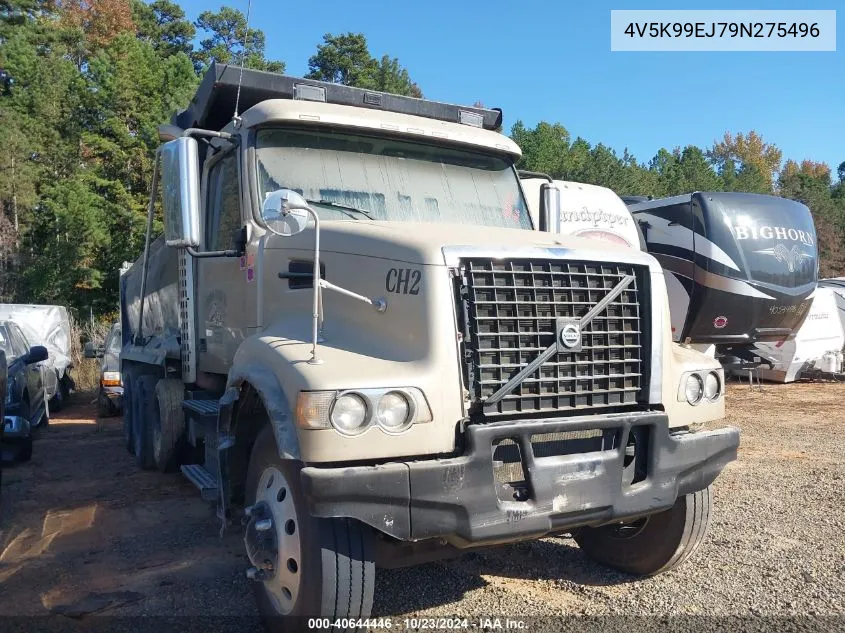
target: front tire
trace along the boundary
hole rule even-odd
[[[25,440],[20,446],[20,450],[18,452],[15,457],[15,461],[20,462],[26,462],[30,461],[32,456],[33,450],[33,441],[31,437]]]
[[[252,451],[247,478],[246,497],[247,505],[257,509],[247,525],[245,539],[249,557],[255,567],[272,568],[271,578],[255,580],[254,586],[258,607],[267,631],[307,630],[308,617],[339,618],[366,618],[371,614],[375,582],[375,568],[372,549],[372,534],[366,526],[349,519],[323,519],[310,516],[300,485],[300,463],[280,459],[271,427],[266,426],[259,434]],[[259,519],[272,518],[274,544],[267,548],[257,547],[255,525]]]
[[[681,564],[693,554],[705,538],[709,526],[713,502],[712,487],[678,498],[674,506],[668,510],[621,525],[609,525],[596,528],[580,528],[573,535],[580,548],[592,559],[604,565],[632,575],[650,576],[665,572]]]

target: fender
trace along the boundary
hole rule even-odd
[[[231,414],[234,402],[238,399],[243,383],[247,382],[256,390],[268,414],[273,430],[280,458],[296,460],[301,459],[298,437],[294,425],[293,411],[274,371],[257,359],[258,354],[250,353],[250,348],[268,347],[255,336],[244,341],[235,356],[233,364],[229,371],[226,391],[220,401],[220,429],[231,429]]]

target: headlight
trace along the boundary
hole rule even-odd
[[[697,404],[702,398],[704,386],[700,377],[698,374],[690,374],[687,378],[685,386],[685,393],[688,403],[693,404]]]
[[[717,372],[711,372],[706,375],[704,382],[704,397],[711,401],[716,399],[720,396],[721,388],[721,382]]]
[[[407,397],[399,391],[392,391],[385,394],[379,399],[376,420],[379,425],[385,430],[389,432],[397,432],[403,430],[411,418],[411,406]]]
[[[101,381],[102,386],[121,386],[121,377],[120,372],[114,371],[104,371]]]
[[[349,393],[341,396],[336,400],[331,410],[330,419],[333,426],[340,432],[344,434],[353,435],[357,434],[363,431],[365,422],[367,422],[367,404],[361,397],[355,394]]]
[[[296,425],[304,429],[328,429],[332,428],[345,435],[360,435],[373,426],[377,426],[386,433],[393,434],[404,432],[413,425],[432,421],[432,414],[426,399],[421,390],[413,387],[399,387],[383,389],[363,389],[336,391],[303,391],[298,394],[296,413]]]

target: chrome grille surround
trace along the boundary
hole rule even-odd
[[[565,259],[469,256],[460,258],[457,264],[456,293],[464,377],[472,403],[469,411],[489,415],[564,413],[596,408],[628,409],[649,402],[650,327],[649,298],[650,277],[648,267],[630,263]],[[581,348],[570,352],[560,349],[499,402],[485,402],[523,368],[557,341],[560,320],[581,318],[626,276],[633,276],[633,282],[581,329]]]

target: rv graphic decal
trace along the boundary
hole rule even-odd
[[[752,240],[765,239],[788,240],[802,243],[808,246],[815,246],[815,242],[811,233],[792,228],[765,226],[760,227],[752,226],[733,226],[732,229],[737,240],[754,239]]]
[[[775,247],[771,248],[754,251],[755,253],[771,255],[780,262],[785,264],[790,273],[795,272],[797,263],[804,259],[813,259],[813,255],[805,253],[795,244],[790,248],[779,242]]]
[[[638,217],[641,221],[645,221],[650,225],[646,239],[649,244],[662,244],[701,255],[739,272],[740,267],[724,250],[700,233],[659,216],[639,212]]]

